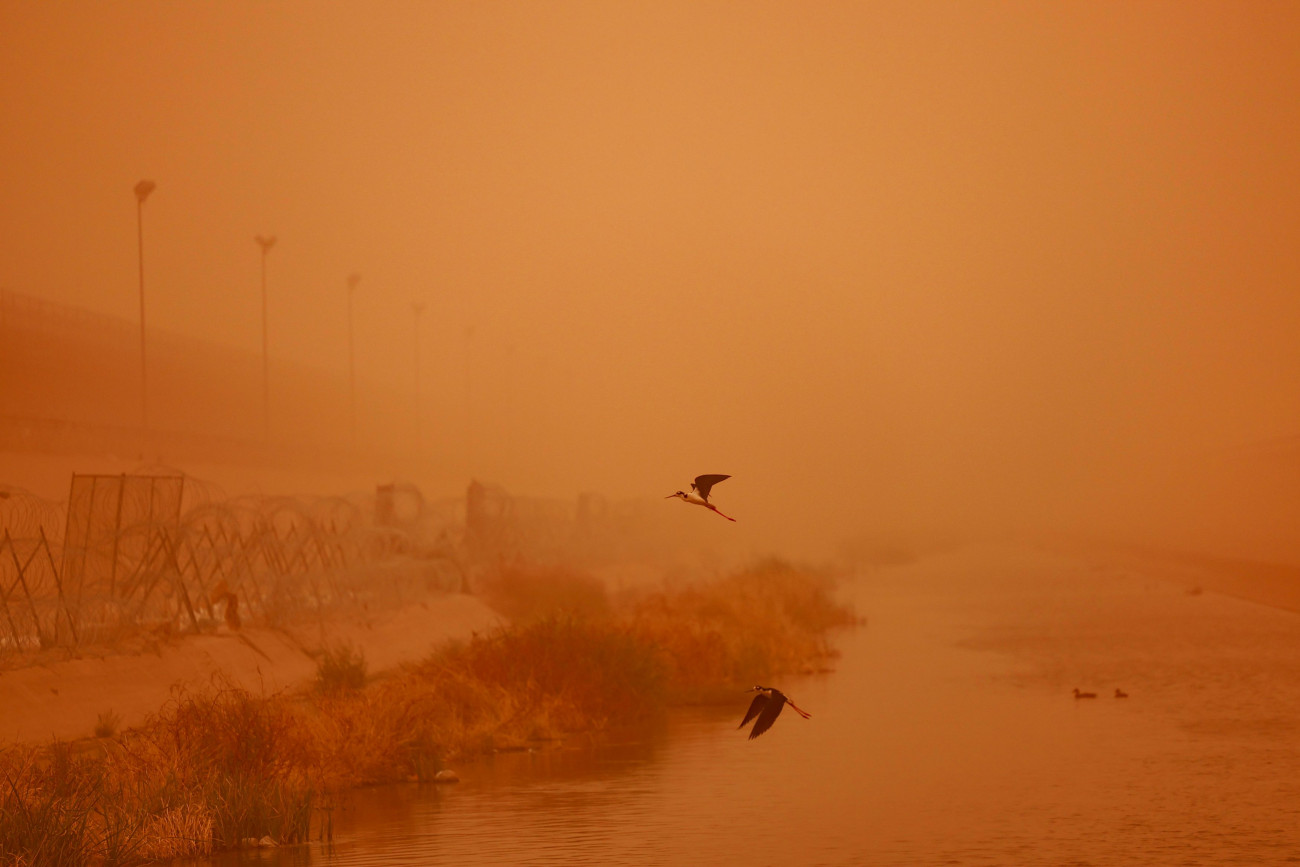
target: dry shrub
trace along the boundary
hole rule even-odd
[[[525,713],[541,709],[564,730],[599,727],[610,719],[631,719],[661,706],[664,692],[664,668],[656,648],[620,622],[554,616],[477,639],[443,654],[434,664],[505,692]]]
[[[364,654],[361,650],[345,643],[338,643],[325,649],[317,662],[317,676],[316,683],[318,690],[328,693],[360,690],[365,684],[367,676],[367,665]]]
[[[630,719],[660,706],[663,695],[663,666],[656,649],[614,622],[550,617],[449,646],[425,660],[379,682],[360,696],[322,702],[316,723],[328,780],[354,783],[393,779],[394,773],[426,779],[451,758],[522,746],[566,732],[599,728],[612,719]]]
[[[835,655],[827,636],[829,629],[857,622],[851,611],[834,600],[834,582],[827,574],[796,567],[779,560],[768,560],[709,584],[649,596],[635,605],[629,617],[639,635],[663,649],[668,661],[673,697],[683,700],[697,700],[741,686],[747,686],[778,673],[811,669],[819,661]]]
[[[309,775],[319,766],[318,748],[293,706],[284,698],[257,696],[239,688],[228,687],[202,693],[179,692],[169,706],[146,726],[164,759],[168,759],[178,786],[196,796],[211,817],[213,842],[219,846],[236,846],[244,838],[268,835],[280,843],[297,842],[307,838],[311,807],[317,789]]]
[[[445,760],[484,753],[513,744],[512,724],[521,716],[517,698],[499,685],[483,681],[460,668],[440,665],[431,660],[388,682],[378,698],[385,703],[389,718],[403,737],[396,747],[408,774],[424,777],[437,770]]]
[[[168,809],[151,818],[146,828],[138,852],[140,859],[148,861],[166,861],[181,858],[195,858],[209,855],[213,852],[214,820],[204,805],[184,804],[178,807]]]
[[[393,685],[401,678],[387,678],[360,692],[323,695],[316,700],[309,722],[313,737],[318,745],[318,774],[323,788],[337,789],[406,778],[416,772],[410,745],[418,735],[405,723],[402,703],[393,692]]]
[[[542,566],[517,563],[501,567],[482,580],[481,592],[488,604],[514,622],[519,623],[561,615],[595,618],[609,615],[610,607],[604,586],[596,579],[586,574],[557,566]]]
[[[43,757],[32,749],[13,749],[0,756],[0,864],[40,864],[55,867],[83,865],[93,858],[91,823],[94,813],[103,802],[103,791],[96,776],[83,773],[79,762],[69,758],[69,750],[65,748]]]
[[[172,745],[196,779],[222,774],[264,777],[281,776],[291,769],[311,764],[314,750],[296,726],[293,712],[288,703],[227,686],[204,692],[177,691],[168,706],[150,720],[150,726]]]
[[[117,734],[119,728],[122,720],[121,715],[117,714],[110,709],[99,714],[94,729],[94,736],[102,738],[110,738]]]

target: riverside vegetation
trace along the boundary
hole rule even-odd
[[[833,654],[829,631],[857,620],[833,598],[833,581],[825,574],[770,560],[717,580],[610,603],[600,583],[569,571],[519,567],[500,571],[484,588],[485,597],[511,619],[511,625],[467,642],[449,644],[429,658],[368,679],[363,655],[348,647],[334,647],[321,655],[315,687],[292,694],[259,695],[217,683],[203,692],[180,692],[142,726],[84,742],[12,747],[0,755],[0,866],[140,863],[203,855],[267,837],[283,845],[330,834],[332,796],[353,786],[403,780],[430,780],[447,763],[503,749],[515,749],[660,713],[668,704],[708,701],[780,673],[814,670]]]

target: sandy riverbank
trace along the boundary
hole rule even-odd
[[[425,656],[442,643],[491,629],[501,617],[476,597],[458,594],[434,595],[401,609],[370,615],[363,612],[330,623],[285,630],[254,628],[144,642],[131,652],[85,652],[77,657],[0,671],[0,748],[12,743],[75,739],[92,735],[99,714],[109,710],[121,717],[121,726],[135,726],[163,706],[176,686],[203,686],[220,676],[249,691],[272,693],[306,684],[317,674],[314,653],[330,642],[343,642],[362,650],[371,672],[379,672]]]

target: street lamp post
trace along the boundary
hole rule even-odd
[[[269,441],[269,376],[268,343],[267,296],[266,259],[267,254],[276,242],[276,236],[263,236],[259,234],[254,239],[261,248],[261,291],[262,313],[263,406],[263,426],[264,440]]]
[[[464,459],[469,472],[472,473],[475,465],[474,412],[473,368],[474,356],[474,341],[478,325],[472,323],[464,329],[463,377],[464,441]]]
[[[146,351],[143,238],[143,204],[156,187],[155,182],[148,180],[142,180],[134,186],[134,192],[137,199],[137,218],[138,240],[140,329],[141,417],[141,429],[147,431],[149,426],[148,413]]]
[[[347,297],[348,333],[349,396],[351,439],[352,447],[355,452],[357,445],[357,431],[355,377],[354,348],[353,296],[360,279],[360,274],[352,273],[347,279],[348,293]]]
[[[412,302],[414,330],[414,404],[415,426],[415,450],[418,457],[422,440],[420,396],[420,317],[426,305],[422,302]]]

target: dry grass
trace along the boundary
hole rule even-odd
[[[140,747],[154,750],[155,766],[165,767],[176,788],[192,795],[176,804],[202,804],[212,819],[212,841],[219,847],[232,847],[245,838],[269,835],[280,843],[306,840],[311,808],[318,789],[312,773],[320,764],[318,748],[295,705],[283,697],[261,697],[231,687],[202,694],[179,694],[171,705],[145,727],[135,741]]]
[[[856,623],[855,614],[834,600],[834,582],[829,575],[770,559],[706,585],[653,594],[633,605],[629,618],[636,632],[647,642],[660,648],[668,661],[672,700],[699,701],[762,681],[777,673],[814,671],[835,653],[828,636],[831,629]]]
[[[143,861],[165,861],[183,858],[195,858],[209,855],[213,852],[214,830],[213,817],[203,805],[184,805],[168,809],[150,818],[136,856]]]
[[[448,761],[495,750],[519,747],[574,731],[600,728],[611,720],[630,719],[658,706],[664,694],[664,668],[659,654],[624,625],[611,621],[555,616],[449,646],[420,663],[402,669],[360,693],[328,695],[315,703],[309,722],[319,747],[321,776],[331,786],[344,786],[404,778],[428,779]]]
[[[481,592],[486,602],[515,623],[524,623],[533,620],[560,615],[588,618],[610,616],[611,610],[604,586],[596,579],[581,572],[554,566],[541,566],[516,563],[500,568],[482,581]]]
[[[39,757],[34,749],[12,750],[0,757],[4,785],[0,790],[0,864],[46,864],[57,867],[87,863],[94,814],[105,801],[102,783],[92,775],[69,768],[69,751],[66,745],[57,745],[47,757]]]
[[[110,709],[99,714],[94,729],[94,736],[100,738],[110,738],[116,735],[119,729],[122,720],[121,716]]]
[[[367,677],[367,665],[363,651],[346,644],[337,644],[325,649],[318,660],[316,686],[319,691],[327,693],[354,691],[364,687]]]
[[[76,745],[60,743],[49,749],[15,748],[0,756],[0,865],[27,863],[45,865],[126,864],[208,854],[215,849],[234,847],[245,837],[270,835],[280,843],[306,840],[314,800],[321,789],[312,772],[319,763],[309,732],[292,703],[281,697],[258,697],[238,689],[216,688],[204,694],[181,694],[139,729],[128,731],[112,741]]]
[[[814,668],[831,652],[826,632],[855,618],[834,602],[830,578],[772,560],[705,586],[653,594],[614,612],[583,576],[518,571],[497,582],[498,602],[521,612],[516,625],[445,648],[425,660],[366,684],[364,658],[349,648],[337,648],[322,659],[317,688],[296,696],[260,696],[219,684],[202,693],[180,692],[145,725],[82,748],[15,749],[0,755],[0,865],[135,863],[206,854],[268,835],[281,844],[309,839],[317,808],[329,792],[366,783],[431,778],[447,762],[498,749],[507,749],[654,714],[672,700],[697,700],[746,686],[776,673]]]

